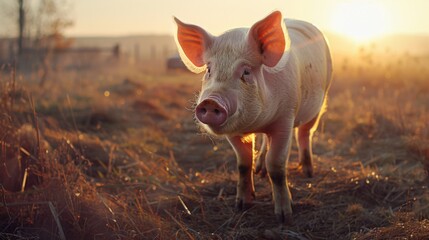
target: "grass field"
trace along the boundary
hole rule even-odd
[[[12,66],[3,64],[0,79],[1,93],[0,112],[1,143],[0,168],[0,239],[286,239],[429,239],[429,194],[428,189],[429,149],[429,59],[402,54],[378,55],[369,47],[349,56],[336,56],[334,80],[329,94],[328,108],[314,137],[315,178],[306,178],[297,169],[297,147],[293,145],[288,168],[289,183],[294,201],[293,222],[287,226],[279,226],[274,216],[269,179],[256,177],[256,204],[245,212],[234,212],[235,190],[237,175],[234,153],[226,141],[203,134],[194,123],[192,107],[200,86],[200,76],[180,71],[152,70],[158,66],[163,66],[163,62],[148,62],[139,67],[131,67],[124,63],[107,63],[79,70],[65,68],[52,73],[44,88],[37,87],[37,73],[25,74],[14,71]]]

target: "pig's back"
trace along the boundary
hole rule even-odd
[[[332,76],[332,61],[328,45],[322,33],[313,24],[298,20],[286,19],[285,22],[291,42],[291,53],[293,56],[293,66],[299,73],[299,83],[301,92],[300,97],[300,106],[296,118],[298,124],[308,122],[318,114],[323,104]]]
[[[310,67],[315,67],[315,71],[319,72],[319,74],[325,75],[324,77],[325,83],[323,84],[324,90],[327,90],[330,84],[332,71],[332,61],[330,53],[328,44],[322,32],[316,27],[310,23],[304,21],[292,19],[285,19],[285,23],[291,40],[291,47],[293,51],[297,54],[300,60],[303,61],[302,64],[307,65],[307,71],[310,62],[313,62]],[[322,69],[316,69],[318,68],[324,68]]]
[[[292,41],[292,42],[295,40],[299,40],[300,37],[304,37],[306,39],[313,39],[318,38],[323,35],[319,29],[310,23],[304,21],[293,19],[285,19],[286,28],[287,28]]]

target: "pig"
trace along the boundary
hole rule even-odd
[[[255,197],[253,178],[253,168],[255,173],[268,174],[271,183],[275,214],[281,223],[290,222],[292,215],[292,200],[287,179],[286,170],[294,128],[299,149],[300,168],[307,177],[313,177],[312,150],[311,140],[323,111],[332,76],[332,61],[328,44],[323,34],[312,24],[299,20],[283,19],[281,12],[275,11],[249,28],[240,28],[229,30],[219,36],[214,36],[198,26],[185,23],[176,18],[177,32],[175,36],[181,58],[190,71],[197,73],[205,71],[202,81],[202,86],[195,108],[195,116],[201,126],[210,134],[226,137],[236,154],[239,177],[237,185],[236,208],[242,210],[250,207]],[[252,146],[255,140],[254,134],[263,135],[263,145],[259,151],[254,165],[255,152]]]

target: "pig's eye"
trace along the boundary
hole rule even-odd
[[[249,69],[244,69],[240,79],[244,82],[248,82],[250,79],[250,74],[251,74]]]

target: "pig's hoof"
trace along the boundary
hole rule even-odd
[[[280,212],[282,213],[276,214],[276,217],[279,223],[283,225],[291,225],[293,224],[293,220],[292,215],[291,213]]]
[[[255,193],[253,190],[247,198],[247,201],[245,201],[246,198],[244,198],[240,197],[236,198],[236,202],[235,207],[237,211],[245,211],[252,207],[253,205],[252,201],[256,198]]]
[[[237,200],[235,206],[236,211],[238,212],[245,211],[251,208],[254,205],[250,202],[245,202],[242,200]]]
[[[300,165],[299,167],[304,175],[309,178],[312,178],[313,176],[313,168],[312,166]]]
[[[304,174],[307,176],[305,177],[312,178],[313,176],[313,170],[310,166],[310,168],[303,168]]]

